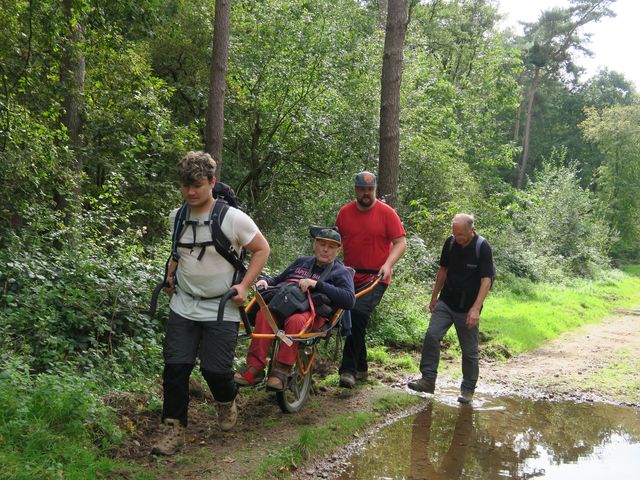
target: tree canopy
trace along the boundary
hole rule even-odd
[[[205,149],[213,41],[214,0],[45,0],[0,2],[0,216],[1,348],[26,354],[40,370],[74,356],[89,364],[107,354],[133,356],[152,347],[161,325],[143,316],[145,297],[167,257],[167,214],[181,202],[174,171],[177,160],[187,151]],[[633,84],[618,72],[605,70],[583,81],[571,53],[589,48],[581,26],[610,14],[611,1],[575,0],[569,8],[547,11],[519,39],[500,29],[497,2],[440,0],[411,3],[411,15],[402,49],[402,81],[399,94],[398,194],[396,204],[410,238],[406,260],[398,265],[401,288],[429,283],[436,269],[439,252],[455,212],[475,213],[479,232],[494,244],[499,275],[545,280],[592,275],[617,260],[639,258],[638,151],[639,138],[638,97]],[[379,169],[380,94],[384,51],[386,2],[355,0],[230,1],[228,59],[224,93],[223,180],[235,189],[243,207],[255,218],[273,246],[269,269],[276,269],[307,248],[307,227],[312,224],[332,225],[339,207],[352,198],[354,172]],[[520,190],[513,187],[524,145],[519,121],[529,113],[528,160]],[[79,355],[91,347],[95,355]]]

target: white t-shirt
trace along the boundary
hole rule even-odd
[[[203,247],[194,247],[193,250],[183,247],[178,248],[179,259],[176,277],[178,285],[170,303],[170,308],[181,316],[194,321],[215,321],[217,318],[219,299],[203,300],[194,298],[188,294],[198,297],[215,297],[223,295],[232,286],[234,267],[216,251],[214,245],[208,245],[201,259],[197,260]],[[221,224],[221,229],[238,253],[241,247],[251,242],[259,230],[251,218],[243,212],[230,206]],[[196,242],[212,241],[210,226],[201,223],[209,219],[210,213],[200,215],[190,215],[189,220],[201,222],[196,227]],[[225,306],[224,321],[240,322],[239,308],[232,301],[228,301]],[[191,225],[185,225],[179,243],[194,243],[193,232]],[[172,232],[178,209],[174,209],[168,217]]]

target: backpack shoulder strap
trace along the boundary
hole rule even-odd
[[[230,206],[223,200],[219,198],[216,200],[210,216],[210,225],[213,245],[217,252],[238,270],[244,273],[246,270],[240,254],[237,253],[229,240],[222,230],[221,225]]]
[[[186,200],[181,207],[177,211],[174,221],[172,240],[171,252],[173,259],[177,261],[179,259],[179,255],[177,251],[177,245],[182,233],[186,218],[187,218],[189,208]]]
[[[479,235],[477,235],[477,239],[475,248],[476,258],[479,262],[480,258],[480,253],[482,245],[486,240],[485,238]]]
[[[332,262],[328,265],[327,265],[319,277],[317,281],[323,281],[327,279],[330,274],[334,266],[334,262]]]
[[[476,244],[476,258],[480,263],[480,256],[481,248],[483,243],[487,242],[487,240],[483,237],[479,235]],[[491,286],[492,288],[493,284],[493,283],[496,276],[496,271],[495,262],[492,262],[491,269],[492,267]]]

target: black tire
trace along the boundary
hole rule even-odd
[[[313,366],[309,368],[309,363],[316,350],[314,346],[312,355],[306,355],[304,347],[299,350],[299,359],[294,366],[292,372],[287,388],[281,392],[276,392],[276,399],[279,406],[284,413],[295,413],[301,410],[308,397],[311,387]],[[301,373],[308,367],[307,374]]]

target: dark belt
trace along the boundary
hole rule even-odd
[[[186,295],[195,300],[209,300],[218,299],[222,297],[224,295],[220,295],[211,297],[203,297],[191,294],[188,292],[177,289],[176,289],[175,293],[178,294],[178,292],[184,293]]]

